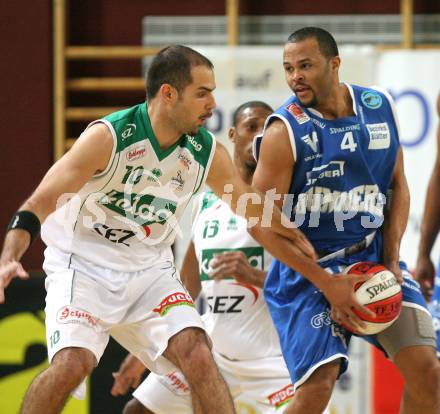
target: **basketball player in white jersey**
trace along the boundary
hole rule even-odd
[[[235,174],[232,162],[225,148],[216,144],[213,136],[201,126],[215,108],[213,93],[215,83],[212,63],[194,50],[183,46],[171,46],[162,50],[153,61],[147,77],[147,102],[113,114],[90,125],[67,154],[50,169],[40,184],[11,220],[0,258],[0,302],[4,302],[4,289],[14,277],[29,277],[19,261],[33,239],[37,237],[43,221],[42,237],[46,245],[44,269],[48,276],[46,280],[46,331],[50,366],[33,381],[24,399],[21,413],[59,413],[71,393],[77,396],[84,395],[84,380],[97,364],[111,335],[154,372],[165,373],[176,366],[182,371],[200,402],[200,411],[225,414],[234,412],[232,399],[212,357],[200,318],[190,297],[180,283],[173,261],[171,246],[178,228],[177,221],[190,198],[207,182],[216,194],[228,193],[226,198],[235,210],[240,194],[255,191]],[[302,252],[315,258],[313,249],[300,232],[282,227],[280,211],[275,208],[271,226],[285,239],[286,248],[296,259]],[[246,213],[248,217],[263,217],[263,204],[249,204]]]
[[[194,210],[192,238],[186,254],[181,273],[182,280],[192,297],[196,298],[202,290],[209,310],[202,316],[213,344],[214,357],[229,387],[238,412],[269,414],[283,411],[293,395],[293,386],[283,359],[275,330],[262,295],[262,289],[271,258],[267,252],[248,234],[245,220],[234,214],[228,206],[210,191],[202,195]],[[134,393],[134,397],[126,406],[123,414],[183,414],[192,412],[189,385],[180,371],[173,371],[164,376],[150,374]],[[233,120],[234,125],[229,131],[229,136],[234,145],[234,163],[244,182],[250,183],[256,164],[252,154],[252,138],[262,129],[265,120],[272,110],[267,104],[259,101],[243,103],[234,113]],[[121,365],[119,372],[114,374],[115,380],[112,395],[126,394],[130,386],[136,387],[145,369],[142,362],[129,355]]]

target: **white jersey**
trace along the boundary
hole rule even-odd
[[[261,270],[267,271],[272,257],[248,234],[246,220],[234,214],[227,204],[223,202],[211,192],[206,192],[200,198],[200,204],[193,223],[192,236],[200,268],[200,275],[203,294],[208,304],[208,311],[203,317],[207,331],[213,342],[214,350],[231,360],[251,360],[281,355],[278,338],[264,300],[262,290],[252,285],[238,283],[233,277],[219,281],[209,280],[210,261],[216,254],[233,250],[239,250],[245,253],[251,265]]]
[[[100,266],[126,272],[142,270],[161,260],[170,260],[172,256],[170,247],[179,231],[178,221],[190,199],[204,184],[215,150],[215,140],[212,134],[201,127],[195,136],[183,135],[170,149],[162,150],[154,134],[148,114],[146,102],[125,110],[117,112],[93,123],[102,122],[110,129],[114,140],[113,154],[105,171],[95,176],[63,206],[50,215],[42,227],[42,239],[49,248],[49,257],[51,247],[80,257]]]

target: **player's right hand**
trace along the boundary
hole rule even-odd
[[[352,330],[356,330],[366,327],[365,323],[354,313],[354,309],[370,317],[375,317],[375,313],[363,306],[358,302],[355,296],[355,285],[360,282],[367,281],[370,277],[370,275],[337,274],[339,275],[333,275],[328,281],[322,292],[331,305],[332,313],[332,319],[339,324],[343,325]]]
[[[115,396],[124,395],[129,391],[130,387],[134,389],[138,387],[142,379],[142,375],[146,369],[142,362],[133,355],[129,354],[124,360],[121,365],[118,372],[111,373],[114,379],[114,383],[111,390],[111,395]]]
[[[435,267],[429,256],[418,256],[415,272],[415,278],[419,283],[421,287],[422,292],[426,300],[430,301],[431,299],[433,288],[435,273]]]
[[[20,262],[16,261],[7,261],[9,262],[0,263],[0,303],[5,303],[5,296],[4,291],[10,283],[13,278],[18,277],[22,279],[29,279],[29,274],[25,271]]]

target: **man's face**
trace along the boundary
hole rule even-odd
[[[172,116],[177,128],[182,133],[187,133],[191,135],[196,134],[199,128],[212,114],[216,104],[213,94],[216,85],[213,71],[209,68],[203,65],[198,65],[191,68],[192,83],[188,85],[180,92],[177,100],[173,108]]]
[[[263,107],[256,107],[250,107],[243,110],[239,115],[236,127],[231,129],[230,136],[235,145],[235,152],[238,156],[241,163],[252,171],[255,170],[256,162],[252,153],[252,146],[254,137],[262,131],[266,119],[272,112]]]
[[[287,43],[284,48],[283,63],[287,83],[304,107],[315,107],[325,101],[331,93],[334,77],[339,66],[339,58],[335,57],[328,60],[321,52],[317,41],[314,37],[293,43]]]

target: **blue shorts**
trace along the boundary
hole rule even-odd
[[[296,388],[304,383],[319,366],[337,359],[341,361],[340,375],[346,370],[348,365],[347,349],[352,334],[333,322],[330,316],[330,305],[320,290],[300,274],[277,260],[273,260],[264,288],[265,298],[274,323],[279,335],[282,351],[293,382]],[[331,273],[342,273],[347,265],[362,261],[380,262],[381,243],[380,237],[376,237],[368,248],[349,257],[330,260],[320,264]],[[402,287],[403,297],[403,306],[410,306],[426,309],[426,303],[421,292],[419,284],[413,280],[406,267],[405,263],[399,262],[403,271],[404,283]],[[368,341],[384,351],[374,336],[362,336]]]
[[[433,294],[431,301],[428,305],[428,309],[430,310],[432,316],[437,339],[437,354],[440,358],[440,262],[439,264],[434,282]]]

